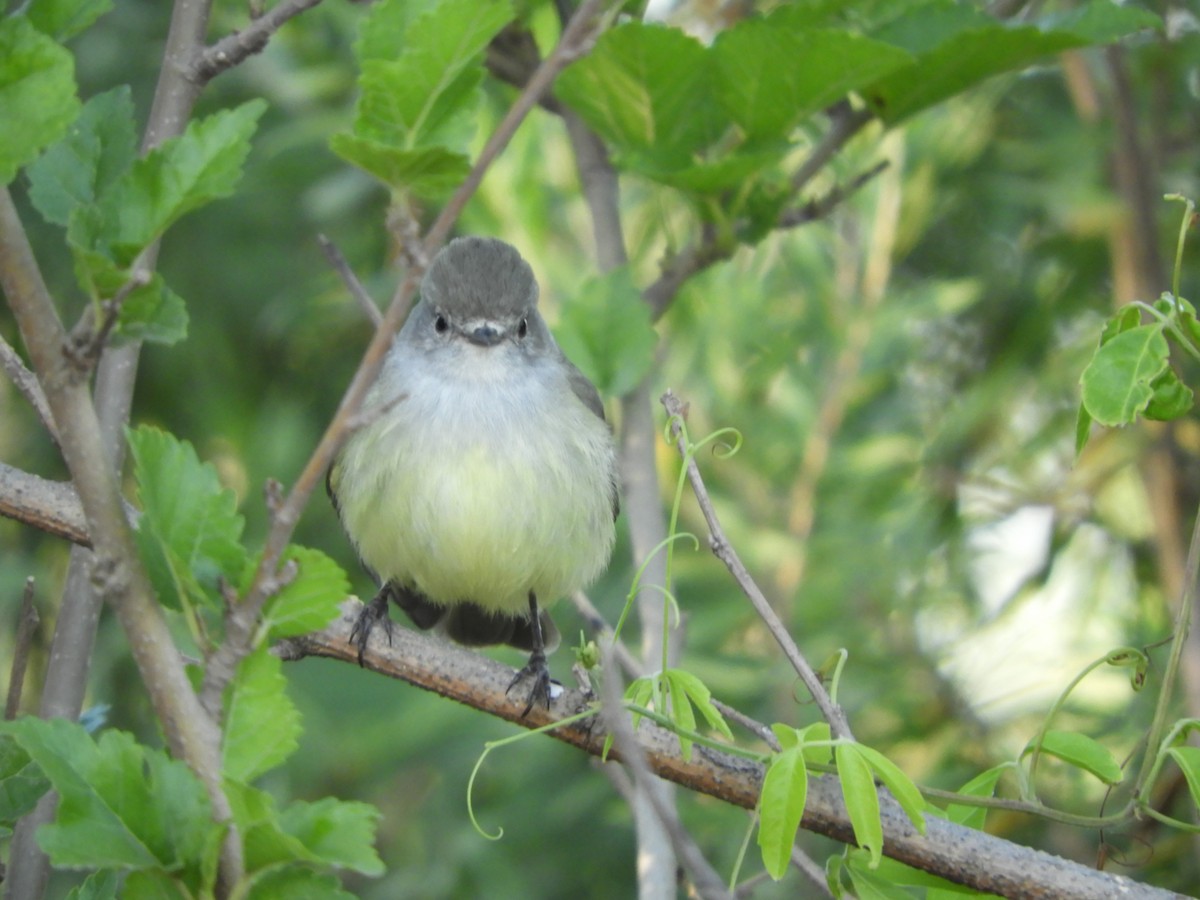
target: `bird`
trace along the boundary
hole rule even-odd
[[[508,645],[530,652],[528,663],[511,679],[508,692],[528,678],[530,687],[522,718],[538,703],[549,709],[551,690],[547,660],[560,638],[547,609],[559,599],[591,584],[610,563],[619,508],[616,448],[597,387],[562,353],[537,308],[539,288],[531,268],[514,246],[495,238],[472,236],[454,239],[436,255],[422,279],[420,297],[394,340],[363,405],[364,423],[350,434],[327,473],[327,488],[344,530],[380,589],[360,612],[351,635],[361,665],[372,632],[381,622],[391,636],[390,603],[395,603],[419,629],[433,630],[465,646]]]

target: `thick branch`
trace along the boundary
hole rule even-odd
[[[1130,900],[1167,900],[1181,895],[1088,867],[930,816],[924,836],[917,832],[903,811],[885,790],[880,790],[885,855],[962,885],[1012,898],[1055,898],[1059,900],[1094,900],[1099,897],[1121,897]],[[391,643],[381,638],[373,642],[364,656],[364,667],[452,699],[523,727],[535,728],[587,709],[592,698],[568,689],[545,710],[538,706],[522,719],[523,704],[506,694],[514,670],[505,665],[427,634],[395,626]],[[689,761],[681,758],[676,737],[643,719],[637,739],[649,768],[657,775],[689,789],[749,809],[756,807],[763,777],[763,765],[732,754],[696,746]],[[356,665],[359,650],[348,640],[361,604],[348,601],[340,617],[324,631],[279,643],[274,651],[289,661],[317,655]],[[837,779],[831,776],[812,777],[802,827],[843,842],[853,843],[853,833]],[[552,730],[550,736],[600,757],[607,735],[601,722],[593,718]],[[609,762],[620,759],[618,747],[608,754]]]
[[[200,708],[137,553],[114,472],[103,447],[100,425],[86,385],[75,380],[63,352],[67,337],[39,271],[8,189],[0,189],[0,280],[60,432],[61,448],[79,495],[94,543],[93,584],[98,594],[113,606],[130,641],[131,649],[173,753],[188,764],[205,783],[218,821],[228,821],[232,815],[221,785],[219,735],[215,724]],[[236,881],[238,872],[226,872]]]
[[[0,462],[0,514],[80,545],[91,546],[87,523],[76,491],[72,483],[51,481]]]

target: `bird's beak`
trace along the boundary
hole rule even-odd
[[[490,323],[482,323],[466,330],[465,335],[470,342],[478,346],[490,347],[499,343],[503,336],[503,332]]]

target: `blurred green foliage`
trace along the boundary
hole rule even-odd
[[[886,158],[890,168],[822,222],[770,236],[689,282],[659,325],[662,361],[651,377],[656,390],[670,386],[691,404],[691,433],[734,425],[746,441],[731,460],[705,454],[699,461],[731,539],[812,660],[849,648],[840,697],[861,740],[885,752],[918,781],[950,789],[1021,750],[1070,675],[1111,646],[1155,642],[1168,634],[1171,604],[1156,552],[1163,539],[1140,469],[1153,446],[1163,447],[1182,472],[1177,526],[1185,533],[1196,505],[1200,432],[1193,424],[1105,433],[1074,461],[1078,380],[1124,277],[1132,214],[1114,187],[1119,136],[1109,56],[1093,51],[1072,59],[1072,81],[1051,60],[920,113],[889,134],[868,127],[813,188],[818,193]],[[252,543],[264,533],[264,481],[293,481],[342,394],[371,330],[315,247],[317,232],[331,236],[381,303],[395,285],[395,252],[384,226],[387,193],[329,151],[329,136],[354,124],[354,41],[362,7],[331,0],[287,25],[261,55],[218,79],[202,98],[201,114],[262,97],[268,101],[239,192],[184,219],[166,237],[159,268],[190,310],[186,343],[144,349],[133,417],[191,441],[237,494]],[[627,808],[587,758],[546,739],[491,757],[476,785],[475,810],[486,827],[505,826],[502,842],[483,841],[465,816],[465,783],[481,744],[512,727],[351,667],[313,660],[284,667],[304,723],[299,752],[266,785],[284,799],[363,799],[382,810],[378,848],[389,869],[381,879],[347,878],[359,897],[631,896],[635,879],[634,836]],[[568,320],[573,296],[590,288],[591,231],[565,133],[556,117],[536,111],[491,171],[459,230],[505,237],[535,266],[552,323]],[[687,636],[682,663],[723,700],[762,720],[805,724],[815,717],[790,671],[718,562],[705,552],[678,551],[675,565]],[[1200,40],[1194,18],[1164,35],[1143,35],[1122,54],[1146,154],[1160,187],[1195,196]],[[149,104],[168,17],[163,3],[123,3],[73,43],[83,98],[128,82],[140,122]],[[671,190],[632,176],[621,187],[633,281],[649,284],[664,253],[687,242],[692,212]],[[1120,759],[1134,747],[1151,709],[1122,676],[1095,676],[1065,711],[1071,726],[1104,742]],[[25,576],[35,573],[47,626],[65,567],[66,548],[1,519],[0,608],[11,622]],[[155,729],[115,622],[105,620],[96,653],[90,702],[112,704],[112,722],[149,738]],[[1134,873],[1163,886],[1195,891],[1200,871],[1188,840],[1149,829],[1104,836],[1142,866]],[[0,459],[32,471],[61,478],[59,457],[11,386],[0,380]],[[747,817],[708,798],[680,796],[683,817],[721,872],[731,868]],[[991,816],[994,831],[1085,862],[1096,858],[1097,835],[1021,818]],[[26,205],[25,222],[68,321],[82,308],[61,237]],[[328,504],[315,497],[295,538],[339,559],[364,595],[371,591]],[[1094,811],[1103,799],[1095,785],[1045,760],[1043,792],[1070,809]],[[611,571],[591,592],[594,603],[615,617],[633,575],[627,549],[618,548]],[[485,136],[515,93],[489,79],[478,132]],[[1152,243],[1171,247],[1176,210],[1160,205]],[[241,6],[219,2],[213,33],[244,24]],[[679,462],[664,443],[658,461],[668,487]],[[8,309],[0,309],[0,335],[18,344]],[[836,847],[808,836],[801,843],[819,858]],[[684,525],[702,534],[702,521],[689,498]],[[565,635],[580,629],[564,603],[558,618]],[[1194,255],[1184,263],[1184,294],[1198,274]],[[0,659],[8,657],[11,630],[0,628]],[[1094,109],[1078,76],[1100,92]],[[794,895],[788,882],[759,896]],[[550,663],[566,679],[568,653]],[[1041,509],[1041,526],[1019,515]]]

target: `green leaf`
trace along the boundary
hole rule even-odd
[[[603,33],[591,52],[565,69],[556,81],[555,90],[559,98],[579,114],[586,123],[620,150],[667,166],[689,164],[693,154],[715,141],[730,123],[727,116],[714,101],[712,68],[706,47],[676,28],[631,21]]]
[[[878,869],[878,861],[868,854],[852,851],[846,868],[858,900],[912,900],[912,894],[903,887],[872,869]],[[866,866],[862,865],[866,860]]]
[[[250,890],[247,896],[248,900],[276,900],[280,898],[302,898],[306,900],[355,900],[355,895],[346,892],[335,875],[296,865],[267,870],[249,879]]]
[[[20,818],[33,808],[50,787],[49,781],[41,770],[10,735],[0,735],[0,826],[10,828]]]
[[[1090,437],[1091,432],[1092,418],[1085,407],[1081,403],[1077,411],[1077,415],[1075,431],[1075,454],[1077,458],[1085,447]]]
[[[264,645],[242,660],[226,696],[226,719],[223,748],[223,770],[228,778],[247,783],[284,762],[297,748],[301,727],[299,713],[287,695],[281,660],[269,652],[269,647]]]
[[[235,493],[222,487],[214,467],[199,461],[192,446],[158,429],[146,426],[127,432],[143,514],[138,522],[138,544],[161,602],[178,609],[183,603],[206,602],[215,606],[220,602],[215,590],[220,576],[235,585],[245,567],[245,552],[239,542],[244,522],[236,510]]]
[[[30,184],[30,200],[47,221],[66,227],[71,213],[76,207],[90,204],[105,193],[129,168],[137,156],[133,105],[129,88],[122,86],[89,99],[67,133],[26,169]]]
[[[759,801],[759,822],[758,841],[765,869],[772,878],[779,880],[786,873],[797,832],[801,822],[807,798],[808,776],[802,751],[796,745],[773,756],[764,778]]]
[[[1184,774],[1193,802],[1200,808],[1200,748],[1189,746],[1175,746],[1167,749],[1166,753],[1174,760]]]
[[[105,869],[89,875],[82,884],[72,889],[66,896],[66,900],[115,900],[120,895],[121,881],[119,873],[112,869]]]
[[[295,862],[301,862],[352,869],[366,875],[381,875],[383,866],[373,848],[375,828],[379,818],[379,811],[368,804],[338,801],[330,798],[314,803],[295,802],[281,813],[273,797],[265,792],[236,782],[229,782],[227,789],[235,819],[244,838],[247,870],[252,872]]]
[[[311,855],[312,860],[355,871],[368,876],[376,876],[383,873],[384,867],[373,847],[376,827],[380,818],[380,812],[369,804],[325,798],[314,803],[294,802],[284,810],[280,818],[280,823],[284,831],[301,842]]]
[[[0,725],[0,731],[10,733],[46,774],[61,798],[55,821],[39,829],[38,841],[56,866],[99,868],[189,868],[194,872],[219,827],[212,820],[208,798],[203,786],[182,762],[169,759],[165,753],[139,746],[130,734],[107,730],[95,742],[79,724],[60,719],[23,718]]]
[[[914,782],[888,758],[872,748],[859,744],[858,751],[874,771],[875,775],[888,789],[899,803],[906,814],[920,833],[925,833],[924,811],[927,804]]]
[[[447,165],[459,173],[466,160],[462,155],[475,131],[483,77],[482,56],[491,39],[512,19],[513,11],[507,0],[441,0],[417,16],[395,4],[386,4],[367,19],[357,45],[361,65],[360,92],[352,132],[336,135],[331,144],[335,152],[397,189],[439,190],[447,182]]]
[[[1071,765],[1089,772],[1107,784],[1116,785],[1122,780],[1123,774],[1120,766],[1109,751],[1105,747],[1086,735],[1070,732],[1052,730],[1046,732],[1042,740],[1041,749],[1043,753],[1054,756]]]
[[[974,797],[993,797],[998,780],[1012,764],[1004,763],[986,770],[973,778],[958,789],[957,793]],[[946,811],[948,820],[980,831],[984,828],[988,811],[986,807],[978,807],[959,804],[950,804]]]
[[[621,267],[586,282],[575,297],[563,305],[556,337],[563,351],[597,387],[603,395],[622,395],[638,384],[653,364],[657,335],[650,322],[650,311],[634,284],[628,267]]]
[[[154,272],[148,284],[131,292],[122,305],[117,321],[116,334],[124,339],[148,341],[167,345],[177,343],[186,337],[189,320],[185,300],[168,287],[159,273]]]
[[[129,265],[140,252],[183,215],[211,201],[231,194],[241,176],[241,167],[250,150],[250,139],[266,106],[265,101],[253,100],[233,109],[223,110],[206,118],[190,122],[184,134],[163,143],[135,163],[100,201],[93,215],[72,216],[67,235],[73,248],[98,251],[123,267]]]
[[[765,18],[745,20],[719,34],[711,50],[716,66],[716,94],[723,107],[749,138],[784,138],[805,118],[852,92],[913,61],[913,56],[898,47],[845,31],[813,28],[804,21],[804,10],[784,5]]]
[[[447,190],[459,183],[470,172],[470,159],[466,156],[438,146],[414,150],[402,150],[378,141],[346,133],[339,133],[330,137],[330,146],[334,153],[379,179],[394,190],[408,190],[423,196]]]
[[[871,767],[857,744],[839,742],[834,751],[837,772],[841,785],[844,800],[858,846],[870,853],[870,867],[874,868],[882,857],[883,835],[878,793],[873,779]]]
[[[339,615],[339,604],[350,594],[350,584],[345,572],[339,565],[320,551],[292,545],[284,553],[284,560],[297,562],[298,566],[297,576],[269,600],[264,609],[262,626],[269,641],[305,634],[323,628]],[[252,575],[255,566],[248,566],[247,571]]]
[[[19,168],[33,160],[41,149],[59,138],[77,115],[80,105],[75,93],[73,58],[69,52],[37,29],[23,16],[0,17],[0,186],[11,182]]]
[[[1168,366],[1150,385],[1153,395],[1144,412],[1145,417],[1152,420],[1165,421],[1180,418],[1189,412],[1193,405],[1194,395],[1192,389],[1183,384],[1172,368]]]
[[[65,41],[87,29],[93,22],[112,8],[112,0],[37,0],[28,5],[26,13],[31,23],[39,30],[58,41]]]
[[[360,63],[375,59],[395,59],[408,44],[407,31],[413,20],[427,9],[428,4],[406,0],[381,0],[372,4],[360,24],[359,36],[354,46],[355,57]]]
[[[1107,426],[1127,425],[1148,406],[1154,395],[1151,384],[1168,366],[1169,348],[1160,324],[1138,325],[1121,332],[1099,347],[1081,377],[1083,405],[1095,420]]]
[[[862,92],[873,110],[890,125],[1000,73],[1019,70],[1040,59],[1067,49],[1111,41],[1120,35],[1156,24],[1158,19],[1140,10],[1118,6],[1106,0],[1095,0],[1071,17],[1045,23],[1015,25],[999,23],[977,12],[946,2],[919,5],[875,33],[875,38],[899,45],[918,56],[916,61],[879,80]]]

